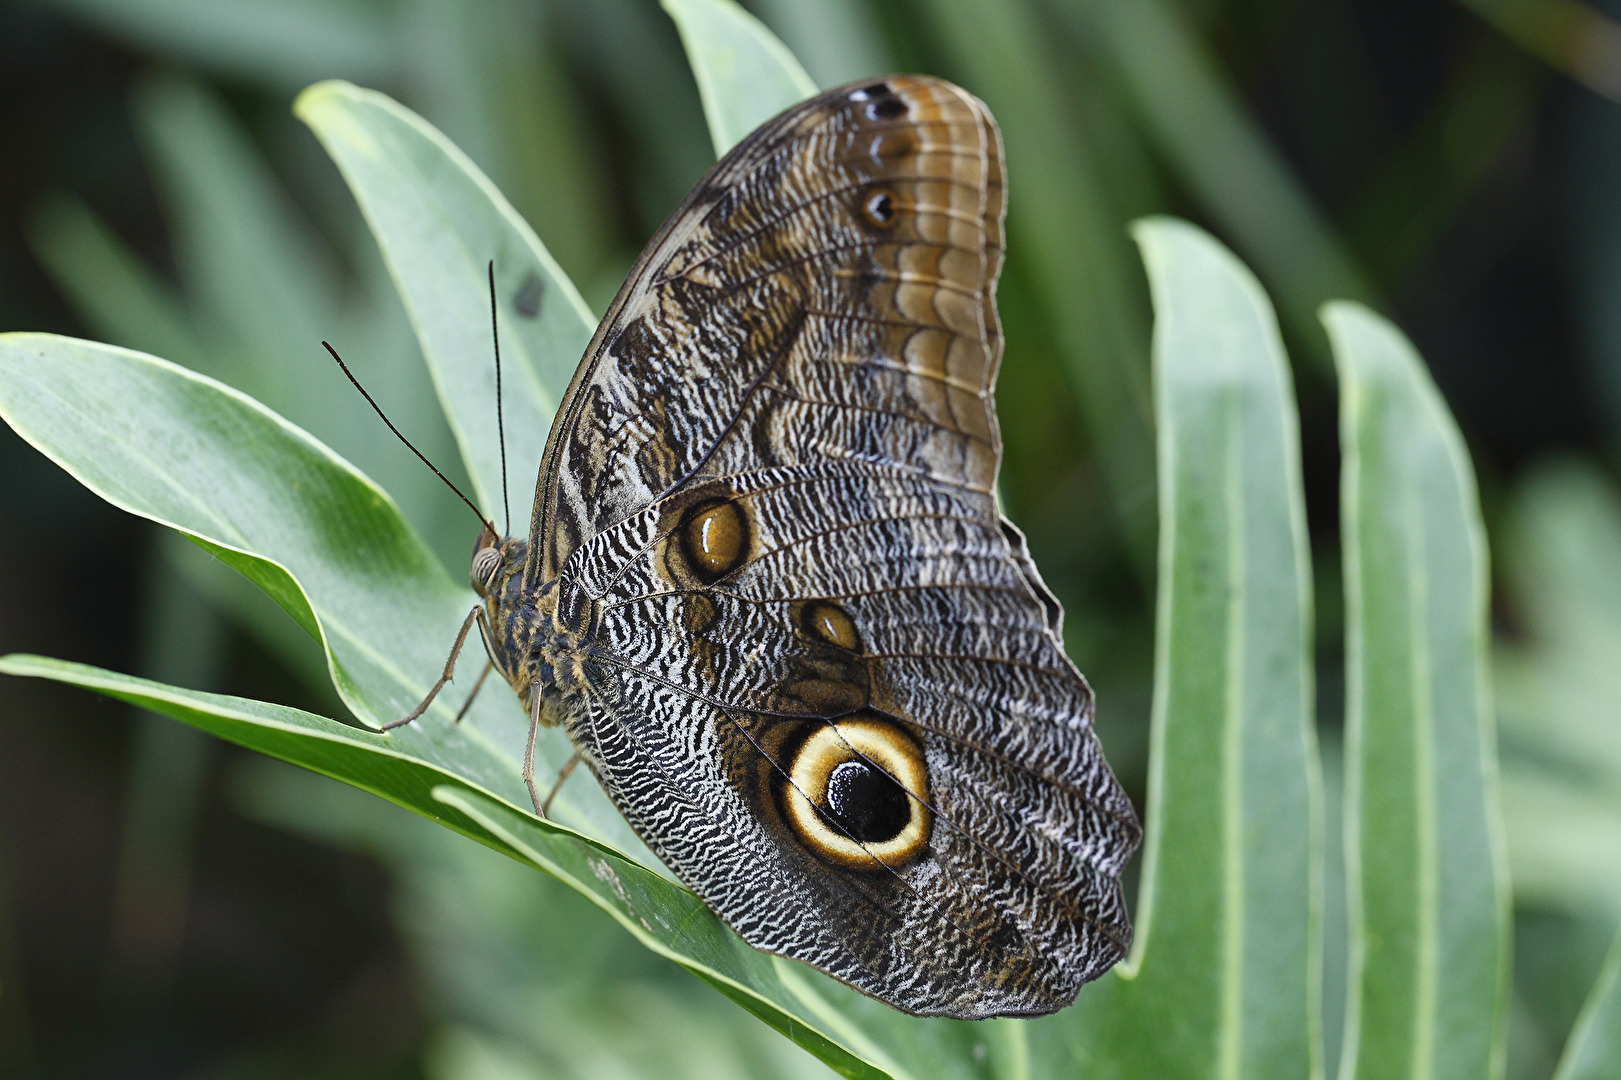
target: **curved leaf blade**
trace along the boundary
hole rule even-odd
[[[401,751],[394,739],[294,709],[251,700],[176,688],[87,666],[32,655],[0,657],[0,673],[45,678],[80,686],[171,717],[213,735],[350,784],[402,806],[564,881],[608,912],[646,946],[686,967],[846,1076],[879,1079],[887,1076],[821,1033],[779,975],[772,959],[750,948],[715,918],[692,892],[608,847],[572,830],[522,812],[468,782],[456,772]]]
[[[818,88],[787,48],[764,25],[731,0],[662,0],[662,6],[676,24],[698,85],[717,158],[723,155],[755,128],[784,109],[816,93]]]
[[[532,816],[514,812],[511,807],[458,787],[442,787],[433,793],[440,802],[466,815],[522,859],[564,881],[593,901],[651,950],[682,965],[847,1077],[880,1078],[890,1075],[831,1040],[801,1016],[803,1005],[784,983],[772,958],[751,948],[715,918],[694,894],[641,866],[613,855],[588,841],[567,837]]]
[[[1497,810],[1495,746],[1486,659],[1488,564],[1473,472],[1460,434],[1418,355],[1395,327],[1358,304],[1334,303],[1323,309],[1341,381],[1342,512],[1347,619],[1346,826],[1351,953],[1341,1078],[1392,1076],[1462,1080],[1501,1075],[1509,941],[1506,859]]]
[[[469,588],[452,583],[382,489],[311,436],[240,392],[162,360],[114,347],[47,334],[0,334],[0,418],[97,495],[131,513],[178,530],[253,581],[322,644],[332,679],[346,706],[373,726],[413,708],[442,667],[450,644],[476,597]],[[461,726],[450,723],[459,700],[442,693],[426,718],[386,736],[406,752],[435,763],[521,808],[529,803],[517,769],[528,725],[513,697],[496,689],[479,697]],[[561,818],[626,851],[645,851],[598,789],[589,783],[565,787],[559,801]],[[557,768],[572,751],[552,740],[543,748],[539,768]]]
[[[496,433],[495,371],[492,359],[487,263],[494,260],[501,332],[507,464],[518,506],[517,532],[526,535],[525,497],[532,492],[552,416],[597,324],[575,288],[535,234],[488,179],[456,146],[420,117],[382,94],[333,80],[313,86],[298,96],[294,111],[313,130],[340,169],[365,216],[401,295],[476,490],[475,498],[490,516],[500,503],[502,464]]]
[[[1294,391],[1272,308],[1251,273],[1219,243],[1187,223],[1151,218],[1134,229],[1147,266],[1156,312],[1153,350],[1159,445],[1160,569],[1147,845],[1136,941],[1129,965],[1083,996],[1069,1035],[1069,1058],[1101,1077],[1307,1077],[1321,1074],[1318,1018],[1320,795],[1314,731],[1311,653],[1312,601]],[[1045,1073],[1056,1074],[1063,1059],[1053,1056]]]
[[[259,701],[180,688],[72,662],[22,653],[0,657],[0,672],[17,676],[43,678],[91,690],[172,718],[220,738],[343,781],[405,807],[516,858],[520,856],[472,819],[433,798],[432,791],[450,783],[467,790],[479,790],[460,770],[401,750],[398,740],[300,710]]]

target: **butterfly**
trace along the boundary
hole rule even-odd
[[[528,709],[532,727],[523,776],[541,814],[532,768],[536,729],[559,724],[633,829],[714,912],[755,948],[806,962],[908,1013],[969,1018],[1052,1013],[1123,956],[1132,933],[1118,878],[1142,831],[1092,732],[1093,691],[1062,649],[1062,611],[993,493],[1001,451],[992,390],[1003,346],[994,295],[1003,257],[1006,192],[1001,134],[982,102],[942,79],[900,76],[828,90],[769,120],[715,164],[656,234],[617,295],[570,384],[546,442],[527,539],[480,532],[470,573],[479,600],[456,645],[476,623],[491,660]]]

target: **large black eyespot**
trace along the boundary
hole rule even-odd
[[[828,777],[823,818],[862,844],[880,844],[895,839],[909,823],[911,816],[910,800],[903,789],[886,773],[863,760],[847,760],[834,767]]]
[[[816,727],[788,756],[782,803],[788,822],[805,848],[823,859],[855,871],[881,871],[902,866],[923,856],[929,849],[932,815],[929,809],[928,770],[921,745],[904,727],[887,717],[854,715]]]

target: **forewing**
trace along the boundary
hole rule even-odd
[[[790,109],[742,141],[700,182],[650,244],[610,309],[569,389],[548,443],[537,490],[526,578],[530,584],[553,579],[577,546],[686,482],[756,468],[824,460],[867,461],[912,470],[978,493],[988,506],[998,458],[992,389],[1001,343],[993,290],[1002,259],[1005,196],[1000,135],[982,103],[946,81],[896,76],[883,82],[835,89]]]

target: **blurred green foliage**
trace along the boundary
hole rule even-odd
[[[1382,57],[1343,5],[1221,0],[761,0],[751,5],[822,85],[902,67],[951,76],[987,100],[1005,129],[1012,175],[1010,255],[1001,295],[1009,349],[999,393],[1007,451],[1003,494],[1066,609],[1070,652],[1099,687],[1103,741],[1141,802],[1150,685],[1154,502],[1146,289],[1124,223],[1158,209],[1201,218],[1250,264],[1278,303],[1309,422],[1329,390],[1317,305],[1347,295],[1423,316],[1510,243],[1513,228],[1567,229],[1575,256],[1568,281],[1550,283],[1585,348],[1601,438],[1572,437],[1589,455],[1514,474],[1483,464],[1497,575],[1504,804],[1520,924],[1509,1077],[1548,1077],[1621,913],[1621,711],[1614,707],[1621,632],[1621,526],[1613,455],[1621,445],[1621,106],[1596,94],[1568,108],[1571,161],[1539,190],[1569,211],[1518,223],[1502,204],[1503,174],[1529,168],[1536,117],[1575,79],[1612,99],[1620,88],[1616,27],[1602,11],[1565,0],[1472,0],[1447,12],[1465,26],[1417,117],[1376,97]],[[383,484],[450,568],[466,560],[465,514],[341,388],[315,342],[333,338],[400,425],[443,468],[458,459],[412,333],[371,238],[331,165],[287,108],[299,87],[333,76],[386,90],[442,128],[506,193],[599,312],[646,238],[712,159],[703,112],[674,27],[651,0],[32,0],[32,9],[69,19],[146,58],[128,107],[163,213],[167,262],[154,267],[76,191],[57,191],[33,207],[26,227],[32,251],[93,335],[170,358],[239,386],[303,425]],[[786,1075],[819,1067],[605,925],[570,916],[571,894],[375,803],[334,815],[309,809],[353,794],[256,764],[237,779],[242,807],[257,818],[378,858],[398,882],[394,919],[411,948],[432,1033],[419,1067],[431,1076]],[[201,688],[222,680],[224,657],[199,646],[234,627],[281,661],[306,700],[330,694],[318,650],[259,594],[188,548],[162,546],[149,561],[142,673]],[[113,921],[184,904],[186,854],[207,753],[154,720],[131,753],[123,863]],[[1319,584],[1324,739],[1338,740],[1336,581]],[[1336,566],[1333,492],[1313,483],[1308,429],[1308,497],[1318,569]],[[513,1010],[544,1000],[559,1024],[552,1034],[525,1029]],[[1276,43],[1304,21],[1328,27],[1295,52],[1278,59]],[[250,1047],[209,1074],[250,1076],[268,1060]],[[1470,374],[1455,361],[1437,375],[1468,402]],[[588,929],[543,937],[526,931],[547,915]],[[1526,339],[1519,360],[1534,376],[1548,346]],[[1395,127],[1374,168],[1350,168]],[[1520,417],[1551,432],[1577,420]],[[165,642],[161,629],[179,624],[191,638]],[[1530,399],[1483,406],[1524,414]],[[558,954],[511,962],[538,947]]]

